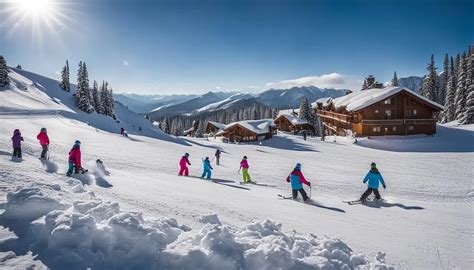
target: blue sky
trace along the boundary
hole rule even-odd
[[[297,85],[314,84],[321,87],[358,88],[361,80],[368,74],[374,74],[379,81],[389,81],[396,70],[400,77],[411,75],[423,75],[430,56],[434,52],[439,68],[444,53],[454,54],[466,49],[474,40],[473,19],[474,1],[405,1],[338,1],[228,1],[224,0],[204,1],[76,0],[40,0],[53,2],[57,20],[50,19],[50,28],[45,21],[52,17],[52,9],[32,14],[22,21],[7,6],[12,4],[0,0],[1,16],[7,18],[1,22],[0,54],[4,55],[10,65],[22,64],[23,68],[55,78],[67,58],[70,62],[72,73],[76,74],[77,64],[82,59],[88,64],[90,79],[108,80],[117,92],[128,92],[158,94],[183,93],[201,93],[211,90],[229,90],[252,91]]]

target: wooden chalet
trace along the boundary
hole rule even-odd
[[[195,137],[196,129],[193,127],[192,127],[189,129],[184,131],[183,135],[189,137]]]
[[[275,125],[278,130],[289,132],[308,131],[314,131],[314,127],[311,125],[306,121],[296,116],[291,113],[284,112],[280,112],[279,114],[274,121]]]
[[[208,121],[206,127],[205,132],[208,134],[216,135],[219,131],[224,130],[225,126],[226,125],[216,122]]]
[[[242,142],[259,141],[271,138],[273,134],[276,130],[273,123],[273,119],[266,119],[262,120],[249,120],[231,123],[225,126],[225,128],[217,133],[216,136],[221,136],[231,142]]]
[[[330,134],[346,135],[350,132],[358,136],[404,135],[419,134],[426,134],[431,135],[436,133],[436,125],[438,113],[443,110],[443,106],[427,99],[415,92],[405,87],[388,87],[379,89],[377,88],[355,92],[345,96],[333,99],[325,100],[318,100],[313,106],[317,115],[322,119],[324,125]]]

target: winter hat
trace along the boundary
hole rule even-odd
[[[301,166],[303,166],[299,163],[297,163],[295,167],[296,170],[301,170]]]
[[[14,134],[20,134],[20,130],[19,129],[15,129],[14,132]]]
[[[376,169],[376,163],[374,162],[371,163],[371,168],[374,169]]]
[[[78,140],[76,140],[74,144],[74,145],[78,145],[78,146],[82,143]]]
[[[189,153],[187,153],[183,154],[187,157],[189,156]]]
[[[42,127],[44,128],[41,128],[41,132],[47,132],[46,128]]]
[[[209,160],[209,157],[205,157],[205,160]]]
[[[97,159],[96,162],[98,164],[102,164],[103,162],[99,159]]]
[[[247,156],[243,156],[243,159],[247,159]]]

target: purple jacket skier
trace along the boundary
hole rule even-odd
[[[22,158],[21,147],[21,141],[25,141],[24,140],[19,129],[15,129],[13,135],[11,139],[12,139],[13,153],[13,157]]]

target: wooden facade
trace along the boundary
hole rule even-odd
[[[310,131],[314,131],[314,127],[311,125],[307,123],[295,124],[290,121],[284,114],[280,114],[274,121],[275,125],[278,130],[289,132]]]
[[[325,108],[319,105],[316,107],[316,113],[322,120],[326,128],[330,134],[346,135],[349,131],[358,136],[406,135],[419,134],[424,134],[431,135],[436,133],[436,129],[437,115],[442,108],[441,105],[430,103],[414,94],[410,91],[402,90],[377,102],[354,111],[347,111],[345,108],[337,110],[332,106]]]
[[[205,132],[208,134],[215,134],[219,132],[219,131],[224,129],[225,127],[225,125],[218,123],[210,121],[208,121],[206,127]]]
[[[219,131],[216,136],[222,137],[226,140],[232,142],[246,142],[259,141],[263,140],[270,139],[276,131],[276,130],[271,119],[267,120],[255,120],[243,121],[230,124],[226,126],[224,130]],[[264,127],[263,129],[262,124]]]

